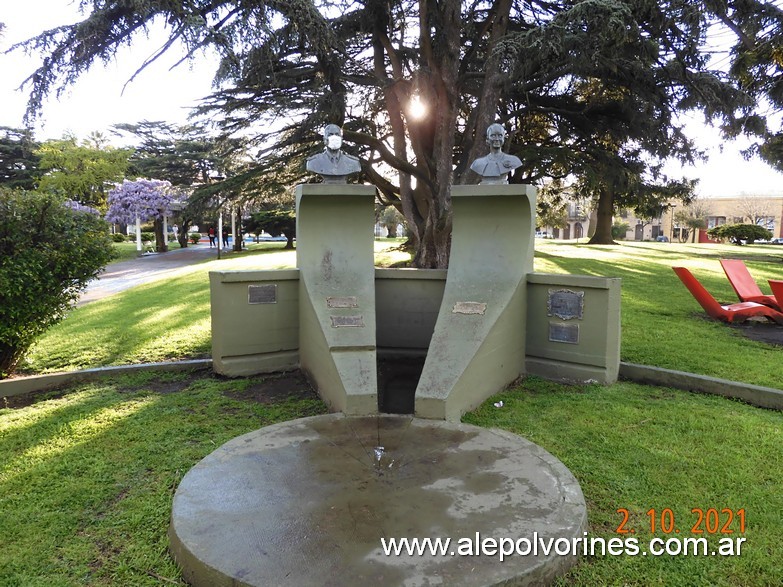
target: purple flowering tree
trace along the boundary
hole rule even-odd
[[[146,179],[127,180],[110,191],[108,197],[108,210],[105,218],[110,222],[132,225],[136,224],[137,250],[141,251],[141,240],[140,223],[146,221],[153,220],[155,225],[156,243],[156,251],[161,252],[168,251],[165,236],[164,219],[171,215],[171,205],[173,201],[171,190],[171,183],[167,181]]]

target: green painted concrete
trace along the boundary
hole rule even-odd
[[[243,376],[295,368],[299,363],[299,270],[267,271],[210,271],[212,353],[215,371],[226,376]],[[252,296],[253,288],[272,288],[273,295],[259,303]]]
[[[362,185],[309,184],[296,187],[297,226],[297,265],[300,271],[299,288],[299,348],[300,366],[308,374],[322,398],[332,408],[350,415],[377,413],[378,400],[377,387],[375,303],[375,275],[373,249],[373,236],[375,187]]]
[[[527,306],[527,355],[526,368],[528,373],[549,379],[579,381],[593,380],[601,383],[610,384],[617,380],[620,361],[621,326],[620,322],[621,288],[621,279],[574,275],[531,273],[527,278],[528,301]],[[581,317],[564,319],[549,312],[547,303],[552,293],[561,291],[571,292],[583,296],[583,311]],[[564,327],[575,329],[578,338],[577,342],[563,342],[556,339],[552,341],[551,328]]]
[[[533,247],[536,188],[525,185],[452,186],[453,226],[450,264],[443,299],[420,381],[416,390],[415,413],[421,417],[456,421],[465,412],[476,406],[525,372],[525,331],[526,275],[533,270]]]

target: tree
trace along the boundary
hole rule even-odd
[[[755,224],[724,224],[708,230],[707,234],[711,238],[718,240],[728,240],[733,243],[738,245],[742,245],[744,241],[751,245],[757,240],[767,240],[772,238],[772,233],[767,229]]]
[[[128,162],[132,150],[91,146],[85,143],[79,144],[74,136],[70,136],[63,139],[47,141],[40,146],[36,153],[40,158],[39,166],[43,174],[39,183],[39,190],[59,193],[83,204],[92,206],[102,210],[106,209],[106,193],[109,186],[122,180],[128,167]]]
[[[173,199],[170,189],[171,185],[168,181],[142,179],[138,179],[134,181],[127,180],[109,192],[106,219],[111,222],[126,224],[132,224],[149,220],[155,220],[156,250],[160,252],[166,252],[167,248],[163,232],[162,220],[164,216],[170,216]]]
[[[68,203],[56,195],[0,188],[0,305],[0,380],[12,373],[35,339],[63,318],[87,285],[111,259],[113,254],[107,223],[98,216],[97,211],[73,202]]]
[[[398,238],[397,230],[399,225],[404,225],[405,219],[395,207],[391,206],[387,206],[383,207],[376,207],[376,221],[382,224],[387,229],[387,238]]]
[[[180,224],[179,244],[186,248],[188,231],[191,224],[202,221],[204,216],[214,213],[227,199],[235,200],[236,222],[241,222],[241,201],[259,197],[259,186],[245,177],[248,157],[244,140],[216,137],[201,125],[174,126],[160,121],[143,121],[135,124],[120,124],[113,126],[119,134],[136,138],[137,146],[130,160],[130,171],[140,176],[168,181],[183,194],[187,191],[186,205],[179,210]],[[267,188],[264,194],[266,200],[274,199]],[[235,239],[235,246],[241,246],[241,239]]]
[[[771,209],[769,200],[763,199],[757,196],[744,196],[737,205],[737,210],[743,221],[746,217],[752,224],[762,225],[763,222],[765,225],[767,220],[775,216]]]
[[[36,186],[41,174],[39,167],[39,156],[35,153],[39,145],[34,141],[31,131],[4,127],[0,127],[0,185],[11,189],[18,188],[32,191]]]
[[[296,236],[296,220],[295,213],[293,209],[276,206],[259,212],[255,212],[250,215],[250,218],[245,220],[245,227],[247,231],[253,234],[257,234],[263,231],[274,237],[283,235],[287,238],[286,249],[294,249],[293,242]]]
[[[170,27],[170,39],[161,52],[183,41],[190,56],[209,45],[223,56],[215,81],[220,87],[200,111],[219,116],[223,131],[253,136],[260,155],[256,167],[244,178],[272,191],[303,180],[302,159],[321,148],[320,131],[326,123],[338,123],[362,160],[363,177],[377,186],[382,203],[394,205],[403,213],[416,248],[414,266],[442,267],[448,264],[451,229],[450,185],[478,181],[468,170],[470,162],[486,151],[482,134],[496,120],[514,127],[508,149],[526,163],[514,173],[513,182],[581,176],[581,190],[597,201],[598,226],[593,242],[609,241],[613,207],[675,190],[654,164],[671,156],[689,162],[697,155],[675,120],[676,111],[704,109],[709,119],[749,119],[753,103],[720,72],[710,70],[702,42],[720,10],[750,0],[653,0],[480,1],[296,0],[260,3],[253,0],[198,0],[185,4],[159,0],[137,3],[111,0],[99,4],[82,22],[48,31],[17,46],[42,52],[48,57],[31,78],[30,115],[40,108],[44,96],[71,83],[97,60],[107,60],[155,21]],[[731,14],[723,26],[753,27],[753,17],[733,21]]]

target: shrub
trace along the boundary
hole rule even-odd
[[[709,237],[716,240],[727,240],[738,245],[743,244],[742,240],[752,245],[756,240],[771,239],[773,234],[765,228],[754,224],[725,224],[713,228],[707,231]]]
[[[50,194],[9,190],[0,188],[0,289],[3,301],[0,305],[0,380],[12,372],[35,339],[50,327],[60,321],[88,284],[113,257],[108,224],[91,209],[64,201],[60,197]]]
[[[196,232],[194,232],[189,234],[189,240],[190,240],[192,244],[198,244],[201,238],[201,234]]]
[[[113,241],[113,242],[118,243],[125,242],[127,237],[124,235],[120,233],[113,233],[111,237]]]
[[[141,232],[141,238],[142,242],[154,242],[155,240],[155,234],[152,232]],[[135,241],[135,236],[134,239]]]

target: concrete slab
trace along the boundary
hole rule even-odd
[[[275,425],[235,438],[206,457],[185,475],[175,495],[170,530],[171,551],[182,568],[185,579],[195,586],[324,585],[545,585],[576,562],[575,556],[543,552],[507,555],[501,563],[497,554],[476,555],[476,538],[540,541],[583,538],[587,522],[585,502],[577,481],[562,463],[538,446],[509,433],[461,424],[390,415],[355,418],[332,414]],[[384,555],[381,538],[450,538],[449,555]],[[451,553],[474,552],[464,557]]]

